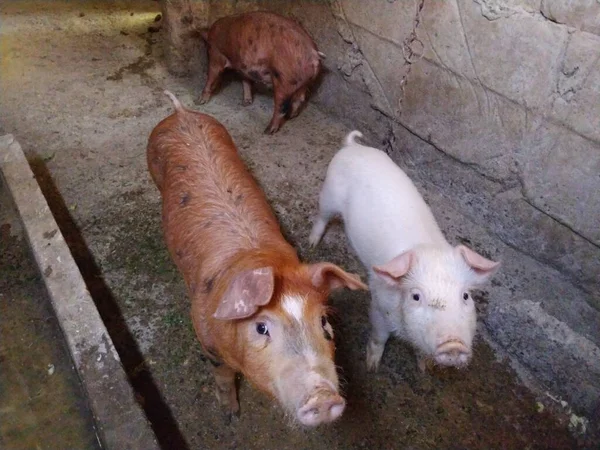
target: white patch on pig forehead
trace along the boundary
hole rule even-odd
[[[302,321],[304,313],[305,299],[299,296],[284,296],[282,303],[282,308],[286,313],[300,323]]]

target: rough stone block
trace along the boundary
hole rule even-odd
[[[201,52],[203,45],[198,37],[190,35],[191,31],[208,25],[208,17],[209,7],[208,0],[172,0],[168,1],[161,1],[161,8],[163,16],[162,22],[165,39],[165,55],[169,71],[175,75],[182,76],[190,73]]]
[[[596,0],[542,0],[541,5],[541,13],[550,20],[559,23],[598,35],[600,35],[600,3]]]
[[[401,46],[404,41],[413,29],[413,23],[417,8],[417,2],[413,1],[407,1],[383,2],[379,0],[363,0],[359,1],[349,0],[341,0],[342,9],[348,21],[378,36],[395,43]],[[377,19],[373,20],[376,15]]]
[[[375,99],[374,103],[377,108],[383,111],[387,111],[395,116],[399,115],[400,100],[403,96],[403,91],[402,80],[408,70],[401,48],[389,41],[380,38],[373,34],[358,27],[353,27],[354,35],[364,57],[362,64],[368,64],[376,77],[371,82],[378,84],[369,90],[373,92],[380,89],[384,95]]]
[[[518,157],[522,173],[522,182],[526,198],[535,206],[566,225],[600,247],[600,145],[559,126],[544,122],[532,131],[527,143],[522,149]]]
[[[483,85],[520,104],[533,108],[544,108],[548,107],[555,84],[555,75],[557,64],[566,41],[568,33],[566,28],[526,14],[515,14],[506,19],[490,20],[482,15],[480,6],[473,2],[461,0],[457,2],[462,26],[457,34],[457,38],[466,40],[471,62],[477,77]]]
[[[482,173],[499,180],[509,178],[514,168],[513,153],[522,140],[526,114],[523,108],[498,95],[488,91],[477,84],[424,60],[413,65],[406,85],[400,118],[401,122],[427,141],[463,162],[476,165]]]
[[[589,33],[575,32],[569,36],[569,40],[556,72],[557,77],[554,98],[551,108],[551,116],[585,136],[600,143],[600,37]]]
[[[541,0],[473,0],[481,7],[481,14],[489,20],[495,20],[510,17],[515,14],[520,14],[524,12],[529,13],[539,13]]]
[[[471,79],[476,79],[476,74],[470,56],[468,44],[462,33],[461,17],[457,2],[428,2],[422,10],[422,24],[416,32],[424,44],[424,58],[434,62],[442,67]]]

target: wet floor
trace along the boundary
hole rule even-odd
[[[332,296],[337,355],[348,406],[340,421],[330,426],[310,431],[291,426],[281,409],[242,380],[240,392],[241,417],[230,423],[223,419],[215,398],[211,367],[201,353],[189,320],[189,301],[181,278],[169,257],[161,232],[159,196],[147,173],[145,147],[150,130],[170,112],[170,104],[161,91],[167,87],[189,107],[202,86],[203,77],[174,78],[166,71],[159,33],[148,33],[159,9],[154,1],[4,1],[0,6],[4,22],[0,43],[7,57],[0,61],[3,76],[0,125],[13,134],[37,167],[33,168],[109,331],[137,395],[163,449],[439,449],[458,448],[481,449],[570,449],[586,443],[571,436],[564,415],[555,415],[521,384],[507,361],[499,360],[479,334],[471,367],[463,371],[419,372],[412,349],[394,339],[388,343],[379,374],[367,374],[364,351],[369,329],[367,316],[368,294],[342,291]],[[325,167],[349,128],[311,105],[273,137],[261,134],[272,113],[272,96],[257,95],[253,105],[241,108],[241,82],[229,82],[202,110],[224,123],[269,198],[287,237],[298,249],[304,261],[330,260],[354,272],[363,270],[349,251],[341,229],[333,226],[317,250],[308,251],[307,240]],[[431,185],[420,184],[443,220],[444,232],[477,240],[468,223]],[[58,364],[44,352],[29,363],[39,368],[38,376],[48,383],[47,364]],[[493,293],[478,292],[476,298],[481,317]],[[11,265],[3,263],[0,275],[8,287],[12,278]],[[14,266],[26,255],[15,253]]]
[[[42,282],[32,261],[29,256],[26,242],[20,232],[17,220],[4,190],[0,188],[0,448],[4,450],[31,449],[99,449],[91,414],[57,322],[54,316]]]

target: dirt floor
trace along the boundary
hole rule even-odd
[[[379,374],[366,374],[364,354],[368,331],[367,294],[343,292],[331,297],[338,314],[335,322],[338,362],[349,407],[340,421],[331,426],[309,431],[291,426],[279,408],[243,382],[240,389],[241,417],[229,425],[221,415],[213,391],[212,376],[192,330],[184,285],[164,246],[160,226],[159,196],[146,171],[145,147],[149,133],[157,122],[170,113],[172,107],[161,91],[167,87],[189,106],[202,87],[204,77],[177,80],[169,75],[164,64],[159,33],[147,32],[159,11],[157,1],[6,1],[0,5],[1,99],[0,131],[13,133],[25,151],[110,332],[135,389],[164,449],[229,448],[294,449],[413,448],[561,448],[592,447],[591,442],[573,437],[567,429],[568,421],[563,415],[552,415],[518,380],[506,361],[498,361],[490,347],[478,339],[473,364],[465,371],[438,371],[421,376],[409,346],[393,340],[388,344]],[[273,137],[261,134],[271,115],[272,97],[259,95],[250,107],[241,107],[241,82],[229,82],[210,103],[200,108],[226,125],[246,162],[265,189],[287,236],[305,260],[331,260],[351,270],[362,270],[347,248],[340,227],[333,227],[317,251],[306,249],[310,223],[326,165],[349,129],[311,105]],[[15,275],[3,265],[0,277],[7,278]],[[480,310],[485,310],[485,292],[478,295]]]

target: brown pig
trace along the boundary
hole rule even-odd
[[[203,104],[209,100],[219,81],[224,70],[230,68],[240,73],[243,77],[243,105],[252,104],[252,82],[258,82],[273,88],[274,96],[274,110],[272,118],[264,133],[274,134],[282,125],[286,118],[293,118],[297,116],[306,97],[307,88],[317,77],[321,68],[321,58],[325,57],[317,48],[312,39],[299,23],[276,14],[267,12],[252,12],[220,18],[209,29],[199,32],[207,44],[209,64],[207,79],[199,103]]]
[[[348,273],[332,263],[302,264],[292,246],[283,238],[277,221],[263,193],[243,163],[226,129],[212,117],[185,109],[170,92],[165,91],[175,105],[175,113],[160,122],[151,133],[147,150],[149,170],[161,194],[163,231],[169,251],[185,280],[191,300],[191,315],[197,336],[214,367],[217,397],[229,413],[238,414],[239,408],[234,380],[237,372],[242,372],[254,386],[276,398],[288,413],[304,425],[316,425],[333,421],[342,414],[346,403],[339,393],[334,357],[333,331],[327,320],[327,297],[330,290],[338,288],[367,289],[358,276]]]

